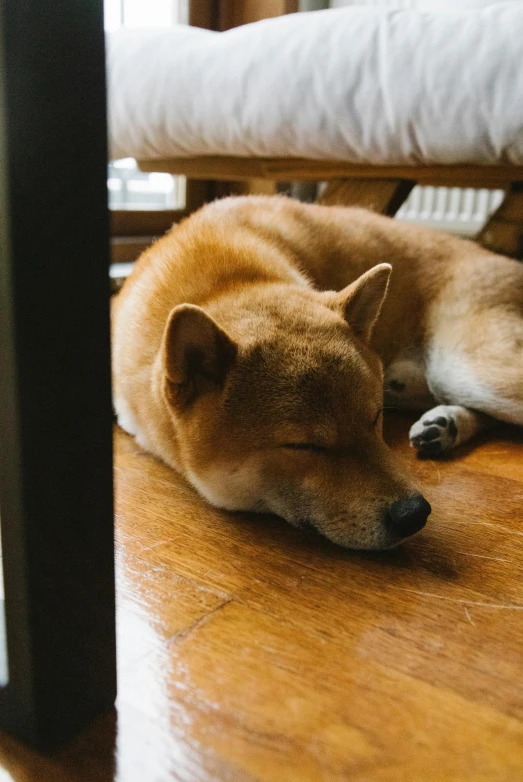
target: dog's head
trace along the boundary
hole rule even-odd
[[[414,488],[382,438],[383,379],[381,361],[368,344],[386,292],[391,267],[381,263],[339,293],[319,292],[294,286],[266,286],[261,290],[244,292],[213,310],[213,316],[193,305],[179,305],[170,314],[160,355],[164,395],[174,422],[184,470],[191,483],[213,504],[227,509],[274,512],[296,526],[313,527],[333,541],[346,547],[375,549],[389,547],[419,530],[425,523],[431,507]]]

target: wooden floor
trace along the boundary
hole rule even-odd
[[[348,552],[275,519],[224,513],[208,508],[182,480],[139,450],[131,439],[116,429],[116,469],[119,613],[119,716],[109,715],[85,735],[47,759],[23,749],[5,736],[0,743],[0,780],[31,781],[93,780],[134,782],[207,782],[211,780],[286,782],[338,781],[523,780],[523,436],[507,428],[449,461],[417,461],[405,442],[410,418],[397,417],[387,423],[389,442],[407,458],[434,510],[424,531],[395,551],[378,554]]]

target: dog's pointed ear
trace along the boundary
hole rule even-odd
[[[178,403],[187,404],[204,392],[223,385],[225,378],[237,355],[237,346],[220,326],[199,306],[188,304],[183,304],[174,308],[170,313],[163,337],[162,350],[163,367],[171,400]]]
[[[392,268],[390,264],[382,263],[372,268],[335,295],[335,304],[341,312],[354,333],[365,342],[369,342],[375,325],[380,313],[387,291],[390,275]]]

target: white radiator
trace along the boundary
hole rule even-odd
[[[503,198],[504,190],[468,189],[442,187],[418,186],[413,189],[412,193],[396,215],[397,219],[405,220],[469,237],[476,235],[493,212],[498,208]]]

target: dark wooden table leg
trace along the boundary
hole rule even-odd
[[[108,239],[104,49],[102,0],[53,0],[52,4],[34,0],[8,0],[0,6],[0,488],[8,664],[8,682],[0,694],[0,726],[40,748],[66,739],[113,705],[116,689],[109,323]]]
[[[320,204],[331,206],[356,206],[366,208],[388,216],[393,217],[407,199],[415,184],[414,180],[396,179],[339,179],[330,181],[318,200]]]
[[[523,259],[523,182],[514,182],[506,192],[504,199],[500,206],[487,222],[477,237],[477,241],[488,249],[498,253],[514,257],[520,260]]]

